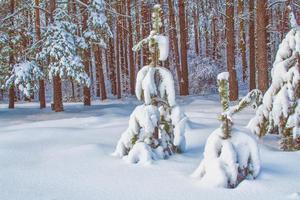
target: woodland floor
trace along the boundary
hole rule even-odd
[[[186,132],[187,142],[187,151],[180,155],[176,155],[166,160],[154,161],[151,166],[132,165],[111,155],[122,132],[126,129],[130,113],[138,103],[135,99],[112,100],[100,103],[96,103],[90,107],[83,107],[81,103],[71,103],[65,104],[65,113],[54,113],[48,108],[41,111],[38,107],[38,103],[29,103],[17,104],[15,110],[8,110],[6,104],[0,104],[0,200],[7,200],[145,200],[179,200],[208,199],[267,200],[300,199],[300,152],[282,152],[277,150],[277,136],[269,136],[260,141],[260,150],[262,161],[262,171],[257,179],[244,181],[235,189],[223,189],[207,188],[197,179],[190,178],[190,174],[195,170],[203,157],[202,155],[206,139],[211,132],[219,126],[217,115],[221,109],[217,96],[192,96],[178,99],[179,103],[185,110],[189,120]],[[245,126],[254,113],[249,109],[235,117],[235,126]]]

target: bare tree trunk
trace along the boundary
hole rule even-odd
[[[257,0],[256,9],[256,26],[257,24],[256,33],[256,38],[257,56],[258,76],[258,88],[263,92],[265,92],[268,88],[268,67],[267,46],[267,26],[266,22],[267,12],[267,1],[265,0]]]
[[[179,8],[179,12],[180,36],[181,54],[181,59],[182,77],[182,95],[188,95],[189,93],[188,73],[187,54],[187,34],[185,17],[185,1],[183,0],[179,0],[178,2]]]
[[[116,20],[117,20],[116,29],[116,59],[117,63],[116,68],[116,73],[117,91],[117,98],[120,99],[121,97],[121,82],[120,65],[120,51],[121,47],[120,42],[121,41],[120,36],[120,30],[119,23],[120,17],[118,16]],[[118,2],[117,7],[117,12],[120,12],[120,2]]]
[[[240,53],[242,60],[242,64],[243,80],[245,83],[247,76],[247,68],[246,51],[246,44],[245,42],[246,38],[244,28],[244,21],[243,17],[244,11],[244,0],[238,0],[238,6],[239,24],[239,45]]]
[[[238,99],[238,85],[235,67],[235,47],[234,26],[234,0],[226,0],[226,28],[227,48],[227,66],[229,74],[229,80],[230,92],[229,97],[231,101],[234,101]]]
[[[109,60],[109,75],[111,83],[112,90],[112,94],[115,95],[117,94],[117,89],[116,72],[116,68],[115,51],[114,46],[113,42],[114,43],[113,39],[109,39],[109,55],[110,53]]]
[[[135,28],[136,32],[136,42],[138,43],[140,40],[140,26],[141,28],[140,23],[140,10],[139,5],[140,5],[138,0],[133,1],[135,2],[135,20],[136,20],[135,24],[136,30]],[[139,70],[141,66],[141,60],[140,55],[141,57],[140,51],[136,51],[135,54],[136,66],[137,66]]]
[[[14,103],[15,105],[15,89],[14,85],[11,85],[9,88],[9,103],[8,107],[9,109],[13,109],[15,107]],[[13,67],[15,60],[14,62],[14,57],[13,52],[10,52],[9,59],[9,63],[10,67]],[[15,9],[15,4],[14,0],[10,0],[10,13],[13,14]],[[14,48],[12,42],[10,42],[10,46],[12,50]],[[14,20],[12,17],[11,20],[12,18],[11,23],[13,27],[14,21]],[[11,37],[13,33],[12,31],[11,31],[10,32]]]
[[[85,49],[84,48],[83,55],[83,62],[85,71],[88,76],[90,76],[90,65],[89,67],[90,61],[90,55],[89,48]],[[90,87],[86,86],[85,85],[83,89],[84,101],[84,105],[86,106],[90,106],[91,104],[91,94]],[[88,29],[87,24],[88,17],[88,13],[85,7],[83,7],[82,10],[82,32],[84,32]],[[87,5],[89,5],[89,0],[83,0],[81,1]]]
[[[256,79],[255,58],[255,31],[254,12],[254,0],[249,0],[249,14],[250,18],[249,23],[249,89],[250,91],[256,88]]]
[[[196,8],[193,10],[194,26],[194,35],[195,51],[198,56],[199,54],[199,36],[198,29],[199,31],[198,25],[199,21],[198,16],[199,18],[198,11]]]
[[[172,0],[168,0],[169,17],[170,29],[171,27],[170,33],[171,49],[173,49],[174,53],[174,66],[176,70],[177,74],[179,89],[179,94],[181,95],[183,94],[182,91],[181,78],[182,80],[180,65],[179,49],[178,44],[176,26],[175,17],[173,1]]]
[[[129,35],[128,33],[129,39],[128,43],[129,42],[128,46],[129,56],[130,80],[130,92],[133,96],[135,92],[135,68],[133,54],[132,48],[133,46],[133,35],[132,22],[131,18],[128,18],[128,25]],[[132,1],[127,1],[127,15],[130,16],[131,16],[131,11],[130,2]]]
[[[63,111],[62,94],[61,79],[58,74],[53,77],[53,100],[54,106],[53,108],[55,112],[59,112]],[[49,0],[50,11],[51,15],[50,14],[51,20],[52,24],[53,23],[54,11],[56,8],[56,0]],[[50,61],[51,63],[51,60]]]
[[[103,70],[102,59],[101,61],[102,55],[101,50],[98,44],[95,44],[94,49],[94,53],[96,66],[97,70],[96,71],[98,72],[97,75],[100,88],[101,96],[101,100],[103,100],[107,99],[106,89]]]
[[[35,26],[36,36],[36,40],[39,41],[41,40],[40,20],[39,4],[39,0],[35,0],[35,7],[36,5],[35,12]],[[40,79],[39,82],[39,93],[40,107],[41,109],[46,107],[45,89],[45,86],[44,79]]]
[[[149,35],[147,35],[150,31],[150,21],[151,23],[150,16],[150,12],[151,14],[149,7],[147,5],[147,1],[143,0],[141,1],[142,5],[141,11],[142,21],[142,34],[143,38],[145,38]],[[148,48],[143,48],[142,53],[142,58],[143,64],[144,66],[148,64],[149,53]]]

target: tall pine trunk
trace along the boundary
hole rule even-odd
[[[255,63],[256,65],[255,56],[255,32],[254,7],[254,0],[249,0],[249,40],[249,89],[250,91],[256,88],[256,72]]]
[[[102,58],[102,53],[100,48],[98,44],[95,44],[94,47],[95,64],[96,66],[97,76],[96,76],[98,80],[100,92],[101,94],[101,100],[103,100],[107,99],[106,89],[104,75],[103,71]]]
[[[182,88],[181,81],[182,75],[181,77],[180,59],[179,50],[177,36],[176,25],[175,18],[175,14],[173,2],[172,0],[168,0],[169,18],[170,27],[171,29],[169,35],[170,33],[171,48],[174,52],[174,66],[176,70],[179,87],[179,94],[182,95]]]
[[[35,0],[35,7],[36,5],[35,12],[35,26],[36,36],[36,40],[39,41],[41,40],[40,20],[39,2],[39,0]],[[45,86],[44,79],[40,79],[39,82],[39,95],[40,107],[41,109],[46,107],[45,89]]]
[[[268,88],[268,58],[267,49],[268,51],[267,44],[267,26],[266,22],[267,14],[267,1],[265,0],[257,0],[256,5],[256,26],[257,24],[256,33],[257,60],[258,74],[258,88],[263,92],[265,92]]]
[[[129,30],[128,37],[129,37],[128,40],[129,40],[128,43],[129,58],[130,78],[130,92],[133,96],[135,92],[135,68],[133,54],[132,48],[133,46],[133,34],[132,23],[132,19],[130,18],[128,18],[128,32]],[[132,1],[127,1],[127,15],[131,17],[131,11],[130,2]]]
[[[247,76],[247,68],[246,51],[246,44],[245,42],[246,38],[244,28],[244,21],[243,17],[244,11],[244,0],[238,0],[238,6],[239,24],[239,43],[240,55],[242,59],[242,74],[243,80],[245,83]]]
[[[53,78],[53,104],[54,102],[53,108],[55,112],[59,112],[63,111],[62,94],[62,92],[61,79],[59,75],[55,75]],[[54,19],[53,20],[54,15],[54,11],[56,8],[56,0],[49,0],[50,13],[51,23],[53,23]],[[51,60],[50,61],[51,63]]]
[[[238,99],[238,85],[236,72],[235,65],[235,45],[234,24],[234,0],[227,0],[226,3],[226,28],[227,48],[227,66],[229,74],[229,86],[230,88],[229,97],[231,101],[234,101]]]
[[[178,1],[179,7],[179,16],[180,32],[181,58],[182,79],[179,84],[182,84],[182,95],[188,95],[189,93],[188,73],[187,52],[187,31],[185,13],[185,2],[184,0],[180,0]]]
[[[11,85],[9,88],[9,103],[8,107],[9,109],[13,109],[15,107],[14,103],[15,105],[15,89],[14,85]],[[9,64],[11,68],[13,67],[14,63],[14,56],[13,52],[10,52],[9,59]],[[15,8],[15,4],[14,0],[10,0],[10,11],[11,15],[13,15]],[[11,24],[13,27],[14,22],[14,18],[12,17]],[[12,42],[10,42],[10,45],[11,49],[14,49]],[[10,30],[10,36],[14,35],[13,34],[12,30],[11,32]]]
[[[83,50],[83,59],[84,69],[87,75],[90,76],[90,53],[89,48]],[[86,86],[84,86],[83,91],[84,99],[83,97],[84,105],[86,106],[90,106],[91,104],[91,94],[90,87]],[[84,33],[88,28],[87,24],[88,18],[88,13],[86,7],[83,6],[82,9],[81,14],[82,12],[82,33]],[[89,0],[82,0],[83,3],[87,5],[89,5]]]

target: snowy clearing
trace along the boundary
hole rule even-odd
[[[17,104],[15,110],[8,110],[6,104],[0,104],[0,200],[81,200],[154,199],[158,200],[179,199],[244,199],[260,199],[265,200],[300,199],[300,152],[283,152],[278,150],[277,140],[276,136],[269,135],[264,138],[264,145],[260,140],[260,149],[262,164],[261,172],[256,180],[244,180],[236,189],[209,188],[201,184],[201,180],[190,177],[203,158],[204,145],[210,133],[219,127],[220,123],[217,119],[217,113],[221,113],[221,108],[217,95],[209,96],[197,96],[182,98],[178,100],[179,105],[184,109],[189,119],[186,133],[187,151],[180,155],[175,155],[166,160],[158,160],[147,166],[128,164],[124,160],[111,156],[121,135],[127,129],[129,117],[135,106],[139,104],[136,99],[127,99],[123,101],[113,100],[101,103],[88,107],[83,107],[81,103],[77,104],[65,104],[65,113],[54,113],[50,109],[40,110],[38,103]],[[235,126],[245,126],[255,112],[248,109],[235,117]]]

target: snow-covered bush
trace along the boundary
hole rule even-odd
[[[204,157],[199,166],[192,175],[192,176],[196,178],[200,177],[202,182],[207,185],[215,187],[224,187],[231,188],[236,187],[238,183],[247,178],[253,178],[257,177],[260,171],[260,159],[258,145],[255,139],[247,129],[238,129],[232,128],[233,123],[232,116],[250,104],[259,104],[261,101],[261,92],[258,90],[254,90],[241,100],[238,105],[230,107],[229,104],[229,81],[228,83],[229,74],[225,72],[218,75],[218,83],[221,102],[224,112],[221,114],[220,119],[222,123],[221,127],[215,130],[208,138],[205,146]]]
[[[272,82],[269,88],[266,92],[263,99],[263,104],[258,109],[255,117],[252,118],[248,125],[253,133],[261,137],[268,133],[275,133],[281,135],[282,139],[280,143],[280,148],[284,150],[291,150],[295,149],[293,140],[296,139],[299,134],[298,125],[300,120],[297,116],[299,106],[298,106],[300,94],[299,85],[300,78],[299,69],[299,62],[298,64],[300,49],[300,28],[296,25],[288,33],[281,43],[278,50],[273,66],[271,74],[272,78]]]
[[[202,57],[195,55],[190,55],[189,58],[190,59],[189,68],[190,92],[193,94],[199,94],[212,92],[216,92],[217,90],[217,78],[216,80],[217,75],[223,71],[224,71],[225,67],[220,62],[219,64],[216,60],[206,57]]]
[[[25,61],[14,65],[12,72],[12,74],[6,82],[6,87],[8,88],[12,85],[13,85],[17,86],[22,93],[24,93],[25,96],[29,97],[33,92],[38,90],[38,85],[39,80],[43,77],[43,73],[39,67],[37,66],[35,62],[31,61]]]
[[[145,66],[139,71],[137,75],[135,92],[138,99],[144,102],[144,104],[136,107],[130,117],[128,129],[122,135],[117,145],[114,155],[121,157],[132,163],[141,163],[145,164],[149,163],[153,160],[165,158],[177,152],[179,153],[185,150],[185,125],[186,117],[177,104],[175,98],[175,92],[173,76],[169,70],[158,65],[159,60],[165,60],[168,55],[168,39],[164,36],[159,34],[159,30],[161,26],[161,22],[160,15],[161,9],[160,5],[155,5],[153,15],[153,29],[148,37],[144,39],[132,49],[136,50],[140,49],[145,42],[149,45],[151,56],[151,61],[150,65]]]

